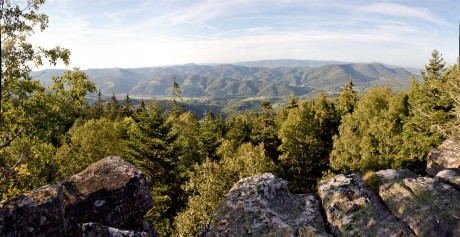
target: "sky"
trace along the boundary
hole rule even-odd
[[[47,0],[41,9],[49,18],[49,27],[43,32],[38,32],[32,36],[32,41],[40,46],[49,47],[60,46],[70,49],[72,53],[70,68],[77,67],[82,69],[95,68],[131,68],[194,63],[228,63],[246,61],[276,59],[333,60],[352,62],[377,62],[408,67],[422,68],[427,63],[434,49],[441,51],[447,64],[453,64],[458,56],[459,48],[460,0],[393,0],[383,1],[361,0]],[[56,67],[63,68],[63,64]]]

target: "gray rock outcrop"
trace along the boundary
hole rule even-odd
[[[419,177],[413,172],[406,170],[401,171],[391,170],[383,170],[375,173],[379,176],[380,183],[379,190],[379,195],[394,215],[401,220],[409,225],[414,232],[419,236],[460,236],[460,193],[451,186],[429,177]]]
[[[275,177],[271,174],[266,173],[247,178],[241,180],[232,188],[216,211],[212,222],[209,229],[203,235],[216,237],[219,236],[328,236],[320,210],[319,201],[315,194],[291,194],[288,188],[287,181]]]
[[[426,172],[432,176],[436,176],[440,172],[444,170],[452,170],[460,174],[460,138],[452,138],[454,139],[449,139],[444,142],[439,146],[437,150],[432,151],[428,156],[427,161],[427,167]]]
[[[259,175],[240,180],[232,189],[216,212],[206,236],[324,236],[330,234],[336,236],[440,236],[450,237],[460,236],[460,139],[450,139],[443,143],[438,150],[431,152],[427,166],[427,172],[436,177],[422,177],[409,170],[382,170],[372,174],[364,182],[361,174],[337,175],[318,184],[319,203],[314,194],[291,194],[287,188],[287,182],[270,174]],[[323,209],[327,229],[320,219],[319,205]]]
[[[153,198],[150,193],[145,174],[140,171],[132,165],[118,157],[107,157],[87,167],[84,171],[56,184],[44,186],[0,203],[0,236],[82,236],[84,232],[87,236],[108,236],[88,231],[96,225],[85,224],[91,222],[101,226],[113,227],[109,230],[122,229],[148,233],[151,237],[156,235],[143,218],[144,214],[153,206]]]
[[[450,185],[460,191],[460,173],[456,172],[452,170],[443,170],[438,173],[435,178],[445,183]]]
[[[411,229],[397,219],[374,192],[364,184],[360,175],[338,175],[334,177],[320,182],[318,186],[318,192],[322,202],[322,206],[325,212],[327,218],[327,222],[330,224],[332,233],[337,236],[415,236]]]

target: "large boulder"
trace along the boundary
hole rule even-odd
[[[320,182],[318,186],[318,191],[327,220],[331,228],[332,233],[336,236],[414,236],[414,234],[407,225],[398,220],[388,209],[375,193],[368,187],[364,183],[360,175],[338,175],[334,177]]]
[[[145,232],[151,235],[157,234],[150,227],[143,218],[144,214],[153,206],[153,200],[144,174],[132,165],[118,157],[107,157],[87,167],[84,171],[56,184],[44,186],[0,203],[0,236],[82,236],[84,223],[94,222],[102,226]]]
[[[430,152],[427,159],[427,167],[426,172],[432,176],[436,176],[440,171],[447,170],[453,170],[460,174],[460,138],[455,138],[451,139],[447,139],[444,143],[440,145],[438,149]]]
[[[380,180],[379,194],[382,199],[395,216],[409,225],[412,230],[419,236],[460,236],[460,192],[456,190],[451,186],[441,182],[436,179],[427,177],[419,177],[413,172],[406,170],[399,171],[393,170],[384,170],[376,172]]]
[[[291,194],[288,188],[287,181],[275,177],[271,174],[266,173],[240,180],[230,191],[216,211],[209,229],[204,234],[204,236],[328,236],[320,210],[319,202],[315,194]]]

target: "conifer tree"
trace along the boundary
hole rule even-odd
[[[173,113],[177,113],[181,111],[182,109],[183,108],[179,108],[177,104],[177,100],[175,99],[179,98],[181,102],[182,100],[183,102],[182,96],[181,98],[182,93],[180,87],[180,85],[176,82],[176,78],[174,75],[172,91],[173,105]]]
[[[106,109],[105,109],[107,114],[106,115],[108,118],[114,120],[120,117],[121,116],[121,112],[120,105],[117,98],[114,93],[113,93],[109,101],[107,102]]]
[[[146,215],[147,219],[153,223],[157,231],[166,236],[172,234],[172,218],[181,206],[183,196],[177,166],[177,157],[174,148],[175,135],[171,133],[171,124],[166,121],[163,114],[163,110],[158,102],[153,102],[144,110],[138,111],[134,117],[134,121],[127,131],[128,139],[127,143],[128,147],[126,151],[125,158],[146,173],[151,185],[151,192],[155,199],[155,205]]]
[[[252,120],[252,116],[248,113],[250,112],[244,112],[246,113],[233,115],[228,118],[227,117],[226,126],[226,130],[225,139],[233,141],[237,145],[244,143],[250,142],[251,138],[252,124],[253,126]]]
[[[345,115],[339,128],[339,135],[334,137],[333,149],[330,156],[330,164],[333,169],[346,173],[351,172],[364,172],[370,170],[375,170],[391,168],[402,168],[402,163],[411,161],[399,156],[402,139],[401,141],[401,136],[405,114],[404,100],[404,96],[392,93],[389,88],[382,88],[374,87],[358,102],[353,112]]]
[[[223,140],[225,133],[225,122],[222,117],[216,118],[211,110],[210,112],[206,113],[204,118],[200,122],[200,132],[198,137],[199,145],[199,149],[202,159],[208,158],[212,160],[217,160],[220,158],[217,154],[217,149],[220,145]]]
[[[124,105],[122,111],[122,116],[125,117],[132,117],[134,112],[133,105],[132,107],[131,100],[128,94],[127,94],[125,98]]]
[[[180,164],[185,172],[190,171],[194,164],[200,164],[204,162],[204,157],[201,157],[199,146],[199,124],[194,114],[188,111],[179,115],[177,119],[172,121],[172,132],[178,137],[175,141],[175,147],[177,147]]]
[[[413,114],[411,122],[420,130],[429,135],[434,133],[438,133],[444,137],[449,136],[450,130],[446,125],[453,120],[452,111],[454,107],[454,102],[444,87],[448,80],[445,73],[448,69],[446,68],[441,54],[437,50],[433,50],[429,64],[425,66],[425,72],[421,73],[423,81],[419,86],[414,82],[409,95],[409,101],[412,115]]]
[[[424,168],[425,158],[429,151],[441,144],[446,137],[451,136],[455,133],[455,115],[454,111],[455,103],[453,98],[449,94],[449,89],[445,86],[449,84],[448,74],[448,70],[445,66],[442,56],[436,49],[432,53],[432,57],[422,73],[423,82],[419,82],[413,79],[408,97],[409,116],[405,119],[403,137],[404,144],[400,153],[400,157],[410,157],[411,160],[419,162],[414,166],[406,167],[421,172]]]
[[[340,116],[338,111],[336,111],[335,106],[332,102],[329,101],[323,93],[321,93],[318,99],[313,106],[315,117],[319,124],[319,137],[324,147],[323,154],[320,156],[327,157],[332,149],[333,142],[332,137],[338,133],[338,127],[340,123]]]
[[[352,113],[355,106],[357,102],[357,98],[356,93],[353,88],[354,84],[353,85],[352,77],[350,77],[348,82],[344,87],[342,91],[339,96],[337,104],[337,109],[341,114],[341,116],[346,115],[344,114]]]
[[[263,144],[266,151],[266,155],[276,163],[278,163],[278,159],[280,154],[278,148],[281,144],[281,140],[277,137],[278,130],[278,126],[276,125],[275,118],[276,115],[272,108],[270,102],[266,101],[261,101],[261,109],[255,116],[252,120],[251,142],[256,145]]]
[[[94,106],[94,118],[101,118],[104,114],[104,101],[102,97],[101,91],[99,89],[98,91],[98,95],[97,100]]]
[[[313,107],[310,103],[306,102],[296,108],[291,109],[287,118],[279,130],[279,137],[282,143],[279,149],[282,153],[279,159],[281,166],[285,169],[284,176],[290,183],[290,188],[295,192],[299,192],[312,191],[316,183],[316,179],[320,178],[322,173],[327,167],[327,157],[322,156],[325,148],[322,143],[320,135],[320,126],[319,122],[315,117],[315,113]]]

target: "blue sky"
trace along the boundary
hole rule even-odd
[[[405,1],[325,0],[110,0],[49,0],[42,6],[42,11],[50,17],[49,28],[43,32],[33,35],[33,41],[42,46],[50,47],[58,45],[68,48],[72,51],[71,67],[90,68],[108,68],[117,67],[128,68],[189,63],[224,63],[268,59],[289,59],[336,60],[354,62],[376,62],[420,68],[428,62],[432,49],[438,49],[449,64],[453,64],[458,56],[458,45],[460,10],[460,0],[409,0]]]

